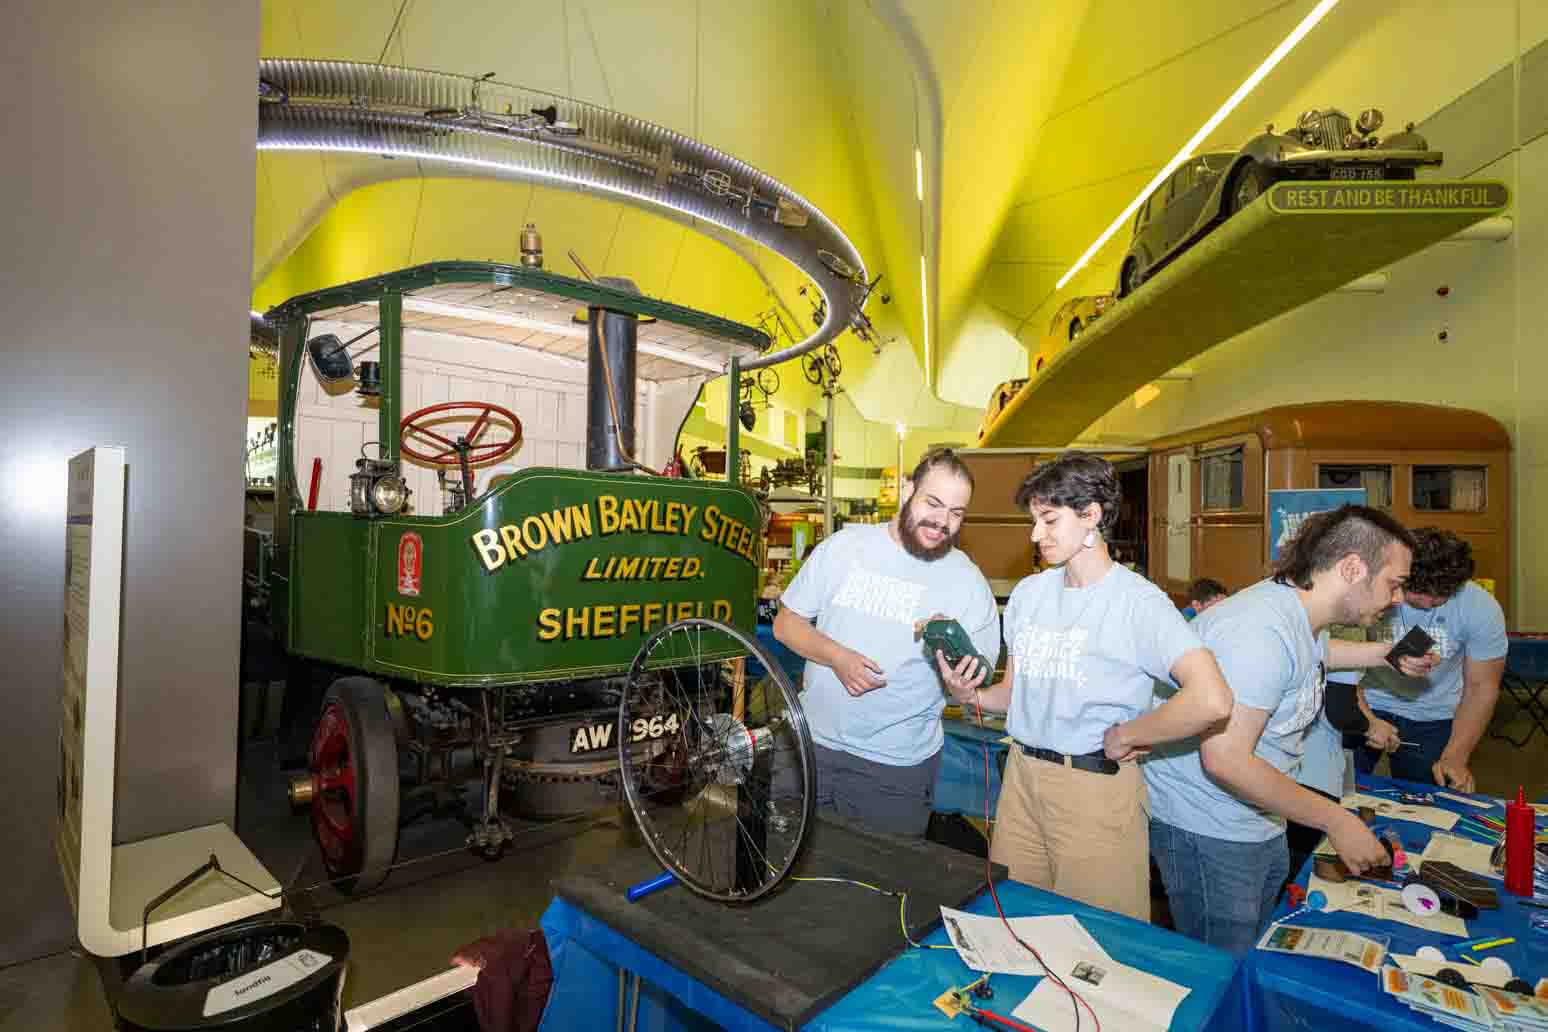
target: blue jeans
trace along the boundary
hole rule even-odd
[[[1151,819],[1150,849],[1165,884],[1176,931],[1240,957],[1250,952],[1269,919],[1288,872],[1288,851],[1284,834],[1262,842],[1235,842],[1197,834]]]
[[[1389,755],[1392,778],[1427,783],[1434,782],[1433,767],[1451,738],[1453,720],[1422,721],[1375,710],[1375,716],[1394,724],[1402,741],[1418,743],[1414,746],[1403,746]],[[1382,752],[1362,746],[1355,751],[1356,768],[1360,773],[1371,774]]]

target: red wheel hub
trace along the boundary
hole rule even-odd
[[[314,733],[310,757],[310,766],[313,791],[311,817],[314,835],[324,855],[326,865],[331,873],[352,873],[359,866],[358,835],[356,824],[358,801],[355,764],[350,742],[350,726],[346,715],[338,703],[330,703],[324,710]]]

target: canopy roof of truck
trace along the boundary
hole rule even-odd
[[[378,301],[389,292],[403,293],[402,328],[498,341],[585,362],[589,343],[584,308],[597,307],[639,315],[637,376],[653,381],[724,372],[730,356],[751,357],[767,349],[772,342],[761,330],[689,308],[624,290],[604,282],[575,279],[537,268],[488,262],[449,261],[426,264],[293,297],[265,313],[265,321],[281,326],[301,317],[357,325],[365,329],[378,323]]]

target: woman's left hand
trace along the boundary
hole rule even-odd
[[[937,649],[935,653],[940,674],[949,694],[955,701],[964,706],[973,705],[978,690],[989,673],[988,669],[976,669],[984,666],[971,656],[964,656],[954,668],[948,664],[941,650]]]

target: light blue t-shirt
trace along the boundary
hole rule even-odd
[[[1342,734],[1329,722],[1324,708],[1307,731],[1298,783],[1339,798],[1343,796],[1345,760]],[[1362,671],[1329,671],[1327,681],[1353,686],[1358,683]]]
[[[1254,751],[1257,756],[1293,778],[1298,777],[1307,730],[1322,710],[1327,633],[1314,634],[1295,588],[1265,579],[1202,613],[1191,625],[1213,651],[1237,703],[1266,711],[1270,715]],[[1231,794],[1204,772],[1196,738],[1158,747],[1143,764],[1153,817],[1172,826],[1204,836],[1239,842],[1267,841],[1284,832],[1285,820]]]
[[[941,749],[944,737],[940,717],[947,701],[936,663],[913,634],[914,623],[940,613],[958,620],[982,655],[994,662],[1000,651],[999,616],[993,593],[978,567],[956,548],[935,562],[917,559],[891,538],[886,525],[849,525],[816,546],[780,599],[784,606],[815,623],[817,629],[840,644],[862,654],[882,669],[887,684],[858,697],[850,696],[831,667],[807,661],[801,699],[812,737],[820,745],[895,767],[922,763]]]
[[[1385,668],[1373,668],[1364,681],[1367,702],[1372,709],[1420,721],[1452,720],[1460,702],[1464,685],[1464,660],[1486,661],[1504,658],[1509,646],[1502,609],[1494,597],[1474,582],[1469,582],[1455,595],[1436,608],[1425,610],[1402,603],[1389,612],[1373,639],[1397,642],[1414,626],[1420,626],[1433,640],[1441,661],[1426,678],[1408,678]]]
[[[1095,583],[1078,589],[1066,585],[1062,566],[1023,579],[1011,593],[1004,614],[1005,638],[1015,673],[1006,730],[1021,743],[1069,754],[1085,754],[1101,749],[1107,728],[1145,713],[1151,706],[1154,679],[1166,680],[1178,659],[1203,643],[1158,586],[1116,563]]]

